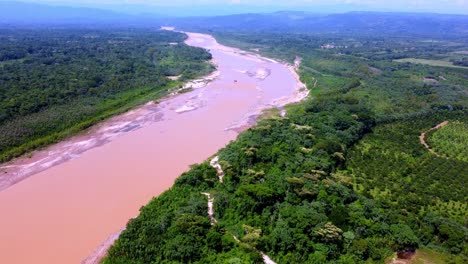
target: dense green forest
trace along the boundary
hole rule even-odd
[[[45,29],[5,29],[0,29],[0,161],[4,161],[41,146],[52,143],[77,132],[105,118],[134,106],[165,95],[169,89],[178,86],[184,81],[208,73],[214,69],[208,62],[212,55],[202,49],[187,46],[183,42],[187,36],[180,33],[146,29],[85,29],[81,28]],[[182,75],[179,81],[170,81],[166,76]]]
[[[223,43],[245,49],[259,49],[262,54],[292,62],[297,55],[303,59],[299,74],[311,91],[311,97],[300,104],[287,106],[287,116],[263,120],[219,152],[220,163],[225,173],[223,184],[218,181],[217,172],[207,163],[195,165],[178,179],[172,188],[143,207],[139,216],[128,223],[127,227],[110,251],[103,263],[263,263],[259,250],[265,252],[278,263],[385,263],[393,253],[424,248],[424,252],[439,252],[439,263],[468,263],[467,196],[468,162],[457,156],[466,150],[466,142],[446,139],[443,135],[453,132],[441,130],[428,135],[428,141],[447,152],[445,157],[439,157],[429,152],[419,141],[419,134],[444,121],[449,121],[448,129],[460,129],[468,123],[468,69],[398,62],[393,60],[403,58],[442,60],[465,60],[468,42],[458,38],[428,42],[426,38],[393,36],[292,34],[287,33],[214,32],[214,35]],[[207,198],[201,192],[211,193],[217,224],[211,225],[207,212]]]

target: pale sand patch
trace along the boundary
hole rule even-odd
[[[294,65],[292,65],[286,62],[281,63],[290,70],[296,81],[295,91],[292,96],[285,96],[277,99],[272,102],[267,108],[277,108],[281,109],[281,116],[284,117],[288,114],[283,108],[286,105],[299,102],[303,100],[309,96],[310,92],[307,88],[305,84],[300,80],[300,76],[297,72],[301,64],[302,60],[299,56],[295,58]],[[231,130],[235,131],[239,133],[251,127],[255,122],[256,117],[260,115],[265,108],[264,106],[259,107],[259,108],[249,112],[240,122],[237,122],[230,126],[224,129],[227,131]],[[317,80],[313,86],[315,88],[317,84]]]
[[[213,225],[217,224],[217,221],[214,216],[214,211],[213,206],[214,202],[214,198],[211,197],[211,194],[207,193],[201,193],[206,196],[207,196],[208,202],[208,214],[210,218],[211,222],[212,226]]]
[[[164,30],[172,31],[176,28],[172,27],[166,26],[162,26],[161,29]]]
[[[175,80],[179,80],[181,77],[181,75],[177,75],[179,76],[167,76],[168,79],[175,81]]]
[[[217,170],[218,175],[220,183],[224,183],[223,182],[224,173],[220,164],[219,163],[219,156],[215,156],[210,162],[210,165]]]

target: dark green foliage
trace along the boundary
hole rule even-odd
[[[395,224],[390,227],[391,232],[394,237],[394,242],[393,249],[396,251],[402,251],[410,249],[414,249],[418,247],[419,241],[418,237],[417,237],[409,226],[402,224]]]
[[[12,30],[0,29],[0,160],[4,161],[32,149],[58,140],[63,137],[77,132],[115,113],[166,94],[167,90],[180,84],[165,78],[170,75],[182,75],[182,81],[210,72],[211,66],[206,62],[212,56],[204,50],[187,46],[183,42],[186,36],[180,33],[139,29],[111,30],[69,29],[39,29],[34,30],[18,29]]]
[[[212,188],[218,180],[218,176],[216,170],[215,170],[207,164],[202,164],[198,166],[193,166],[191,171],[187,173],[182,174],[176,181],[176,185],[182,186],[197,187],[202,190],[205,189]]]

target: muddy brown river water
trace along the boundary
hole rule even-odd
[[[43,263],[80,263],[113,234],[121,229],[129,219],[137,215],[140,207],[171,186],[176,178],[192,164],[204,161],[236,137],[238,133],[252,123],[253,118],[266,108],[277,107],[303,99],[307,95],[293,70],[290,66],[218,44],[215,39],[208,35],[189,33],[187,44],[209,49],[218,67],[218,71],[207,78],[215,80],[204,86],[202,81],[192,84],[197,87],[192,92],[168,97],[157,104],[149,103],[130,112],[110,119],[84,133],[35,153],[30,157],[21,158],[0,166],[0,263],[10,264]]]

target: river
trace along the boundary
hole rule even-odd
[[[207,78],[213,81],[203,85],[204,81],[196,83],[197,88],[190,92],[167,97],[156,104],[151,102],[134,110],[106,121],[79,135],[35,153],[30,157],[25,157],[0,165],[0,263],[16,264],[37,263],[79,263],[92,253],[108,237],[122,228],[129,219],[136,216],[140,207],[171,186],[176,178],[192,164],[204,161],[236,137],[238,133],[251,125],[262,109],[277,107],[303,99],[307,94],[291,66],[218,44],[210,35],[187,33],[189,37],[186,44],[209,49],[219,70]]]

